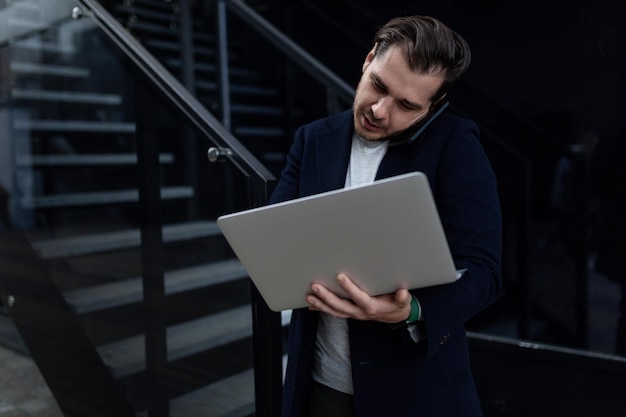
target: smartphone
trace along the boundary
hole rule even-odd
[[[420,136],[433,120],[439,116],[448,106],[450,102],[443,101],[435,107],[432,111],[413,125],[401,132],[389,138],[389,146],[395,146],[405,144],[409,144],[415,141]]]

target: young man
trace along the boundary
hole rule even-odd
[[[312,122],[298,130],[284,170],[271,199],[272,203],[337,189],[369,183],[375,180],[414,171],[423,171],[428,177],[456,266],[466,271],[456,283],[372,297],[358,288],[347,275],[337,275],[337,281],[351,299],[339,298],[319,284],[313,284],[307,300],[310,308],[293,311],[289,337],[288,363],[284,388],[283,417],[401,416],[481,416],[481,409],[471,374],[464,323],[476,313],[490,304],[500,288],[501,221],[495,178],[478,139],[478,127],[472,122],[443,111],[415,140],[406,135],[443,105],[447,90],[467,68],[470,61],[469,48],[463,39],[440,22],[430,17],[412,16],[393,19],[377,32],[372,50],[366,56],[352,109],[341,114]]]

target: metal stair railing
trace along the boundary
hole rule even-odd
[[[274,176],[192,95],[187,90],[177,79],[173,77],[161,63],[151,55],[145,47],[133,37],[129,35],[125,28],[117,21],[109,13],[99,2],[92,0],[75,0],[80,7],[74,11],[75,17],[87,16],[92,19],[101,30],[118,46],[120,50],[134,62],[138,69],[167,99],[193,126],[219,148],[230,149],[232,153],[225,154],[241,171],[249,174],[251,179],[260,178],[262,182],[269,183],[274,180]],[[264,197],[252,196],[252,204],[263,204]],[[264,192],[269,190],[265,187]]]
[[[209,156],[225,159],[247,179],[247,203],[250,207],[266,203],[274,176],[200,104],[139,44],[95,1],[79,0],[73,12],[74,18],[90,18],[103,34],[119,48],[120,53],[131,60],[136,79],[141,80],[136,87],[140,91],[138,109],[136,134],[138,139],[137,160],[140,180],[138,196],[141,212],[149,214],[141,221],[140,236],[143,272],[144,305],[149,307],[146,336],[146,367],[148,375],[155,375],[155,381],[148,390],[157,401],[147,407],[150,416],[167,416],[167,398],[156,395],[161,388],[159,379],[163,374],[167,356],[165,325],[162,310],[167,289],[164,280],[164,267],[149,261],[162,258],[164,240],[162,196],[160,192],[159,163],[163,156],[152,138],[156,136],[150,114],[145,113],[151,99],[165,100],[179,117],[192,127],[211,149]],[[57,382],[49,382],[66,415],[117,416],[133,415],[134,411],[127,402],[68,305],[33,246],[22,232],[5,233],[0,240],[0,257],[7,257],[0,270],[0,276],[9,278],[13,284],[6,289],[9,296],[2,295],[22,332],[34,357],[39,355],[49,366],[48,371],[57,375]],[[88,366],[71,368],[79,359],[88,359]],[[54,338],[53,329],[61,330],[58,340]],[[73,344],[71,349],[62,348],[67,343]],[[27,273],[29,280],[22,279],[22,273]],[[64,335],[72,340],[63,340]]]
[[[217,0],[220,31],[225,34],[226,22],[226,16],[222,9],[227,9],[238,16],[242,21],[253,29],[262,37],[272,44],[294,64],[299,67],[326,88],[327,106],[327,113],[334,114],[341,110],[340,103],[351,104],[354,96],[354,89],[306,51],[252,9],[241,0]],[[226,59],[224,55],[220,60],[221,64],[221,71],[227,71]],[[222,48],[222,53],[226,50]]]
[[[137,68],[145,77],[182,114],[183,118],[190,121],[197,131],[214,143],[208,158],[225,157],[247,175],[250,182],[249,202],[251,206],[263,205],[267,200],[274,176],[261,163],[172,76],[139,42],[127,34],[126,30],[95,0],[76,0],[82,9],[75,10],[76,15],[87,14],[105,34],[136,64]],[[156,172],[158,152],[144,134],[143,146],[144,168],[146,187],[143,192],[145,213],[151,213],[151,217],[142,227],[142,248],[144,264],[149,273],[144,273],[144,298],[151,307],[150,329],[146,335],[146,345],[151,347],[146,349],[146,367],[157,376],[163,373],[167,362],[167,352],[164,319],[161,314],[165,296],[164,271],[155,268],[148,260],[159,258],[162,252],[162,234],[158,226],[161,222],[159,209],[160,203],[157,184],[150,186],[150,172]],[[252,287],[252,313],[255,366],[255,403],[257,416],[275,415],[275,404],[280,402],[280,392],[274,395],[274,401],[260,391],[262,387],[279,385],[282,372],[282,354],[273,344],[276,339],[271,337],[279,332],[282,327],[280,315],[267,316],[258,292]],[[168,415],[163,410],[168,405],[160,402],[157,395],[154,403],[148,409],[152,416]],[[275,384],[258,383],[272,373]],[[153,392],[159,392],[159,382],[154,380]],[[143,124],[144,128],[151,129],[147,119]],[[259,327],[272,330],[270,332],[258,331]],[[270,355],[276,356],[270,361],[264,359]],[[270,343],[271,349],[263,348]]]

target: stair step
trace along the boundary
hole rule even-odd
[[[251,306],[247,304],[242,306],[226,310],[194,320],[167,327],[167,335],[168,361],[170,362],[252,336],[252,327]],[[145,338],[142,334],[130,338],[100,346],[98,350],[103,360],[117,379],[126,376],[145,370]],[[286,310],[281,316],[283,326],[288,324],[292,313]]]
[[[248,95],[264,95],[274,97],[278,97],[278,93],[276,89],[268,87],[252,86],[243,85],[237,84],[232,84],[230,89],[231,93],[243,94]]]
[[[37,14],[40,10],[40,5],[35,2],[19,1],[15,1],[13,2],[4,2],[5,5],[10,5],[12,12],[24,12],[30,15],[33,13]]]
[[[170,402],[170,417],[242,417],[253,415],[255,410],[254,372],[251,368],[176,398]]]
[[[66,45],[62,45],[54,43],[44,43],[40,40],[35,38],[29,38],[24,40],[18,40],[12,44],[12,48],[54,54],[70,54],[74,52]]]
[[[137,277],[116,282],[69,291],[64,293],[66,300],[76,314],[84,314],[138,302],[143,301],[143,292],[142,281],[141,277]],[[212,286],[248,277],[245,269],[237,259],[229,259],[208,264],[166,272],[164,276],[165,286],[165,294],[170,295],[190,290]]]
[[[12,99],[26,100],[49,101],[80,104],[105,105],[120,105],[123,101],[122,96],[114,94],[92,93],[65,91],[44,90],[32,89],[13,89],[11,93]]]
[[[173,52],[180,53],[181,46],[179,42],[173,41],[159,40],[151,39],[143,41],[143,43],[148,49],[152,50],[156,50]],[[214,48],[194,46],[194,54],[206,57],[211,57],[215,56],[215,52]]]
[[[224,311],[198,319],[173,326],[168,327],[167,332],[168,362],[196,353],[249,337],[252,333],[251,320],[251,309],[249,305],[239,307]],[[103,360],[113,373],[115,377],[122,377],[139,372],[145,369],[145,338],[142,334],[124,340],[101,346],[98,350]]]
[[[140,229],[126,229],[118,231],[61,238],[55,238],[33,241],[33,247],[42,259],[48,260],[125,249],[139,247],[141,243]],[[219,236],[222,234],[214,221],[198,221],[185,223],[164,225],[163,230],[163,241],[169,243],[187,240]]]
[[[137,165],[137,155],[133,153],[116,153],[114,154],[71,154],[35,155],[21,156],[17,158],[17,165],[21,167],[30,166],[98,166],[109,165],[113,166],[130,165]],[[167,153],[163,153],[159,155],[159,162],[162,164],[170,164],[174,162],[174,158],[173,154]]]
[[[242,126],[234,128],[234,132],[236,136],[248,136],[265,137],[263,138],[272,137],[282,137],[286,135],[286,133],[284,129],[272,127],[260,127]]]
[[[80,132],[103,133],[123,133],[130,134],[135,133],[136,127],[134,123],[125,122],[95,121],[73,120],[15,120],[14,129],[20,130],[66,132]]]
[[[254,414],[255,409],[254,398],[254,369],[249,369],[242,372],[232,375],[217,382],[187,393],[174,399],[170,403],[170,417],[242,417]],[[287,355],[283,355],[283,369],[286,368]]]
[[[42,24],[26,17],[18,17],[9,15],[4,22],[9,29],[9,33],[12,32],[23,32],[41,29]]]
[[[156,50],[161,51],[165,51],[181,53],[180,52],[181,47],[179,42],[173,41],[169,41],[154,39],[146,39],[141,42],[145,47],[152,51]]]
[[[261,79],[260,75],[256,72],[251,70],[230,65],[228,69],[229,76],[233,77],[237,77],[249,80],[255,80],[257,81]],[[195,62],[194,68],[196,72],[213,73],[217,72],[217,65],[206,62]],[[182,65],[181,60],[176,58],[169,58],[162,61],[168,68],[175,69],[180,69]]]
[[[180,34],[180,28],[157,23],[151,23],[139,20],[128,24],[128,29],[136,32],[140,32],[143,36],[146,32],[159,35],[160,39],[156,39],[147,37],[142,41],[144,45],[148,46],[148,45],[162,49],[173,49],[175,44],[178,46],[177,51],[180,51],[180,44],[176,42],[176,40]],[[194,32],[193,35],[193,39],[195,43],[207,43],[214,42],[214,38],[210,34]],[[205,52],[212,49],[196,45],[195,50],[204,49]],[[163,39],[164,34],[172,40]],[[175,21],[179,21],[177,17]],[[167,22],[171,22],[169,18]]]
[[[236,113],[247,114],[261,115],[268,116],[280,116],[284,115],[285,111],[282,107],[265,105],[265,106],[258,105],[238,104],[233,103],[231,106],[231,110]]]
[[[41,75],[58,76],[72,78],[88,78],[90,75],[90,70],[86,68],[58,65],[39,64],[27,62],[17,62],[13,61],[11,64],[11,70],[16,73],[34,75]]]
[[[172,12],[172,1],[156,0],[133,0],[132,3],[135,7],[147,7]]]
[[[278,93],[275,89],[267,87],[253,86],[244,85],[238,84],[231,84],[230,89],[231,93],[246,95],[251,96],[249,95],[272,97],[278,97]],[[216,83],[203,80],[197,80],[196,85],[197,89],[211,92],[217,90],[217,85]]]
[[[178,22],[180,18],[178,14],[174,14],[171,9],[165,9],[153,10],[145,8],[133,6],[118,5],[114,9],[117,15],[121,14],[135,16],[139,18],[152,19],[150,20],[161,21],[166,23],[170,23],[174,21]]]
[[[135,21],[128,25],[127,26],[128,30],[132,31],[133,33],[137,33],[149,35],[156,35],[160,37],[178,37],[180,33],[180,28],[172,28],[167,26],[154,23],[150,23],[141,21]]]
[[[23,209],[34,209],[72,207],[91,205],[100,205],[124,203],[131,203],[139,201],[139,192],[135,189],[129,190],[118,190],[78,193],[69,193],[40,196],[25,197],[21,199],[21,204]],[[188,198],[193,197],[193,187],[180,186],[178,187],[164,187],[161,191],[161,198],[165,200]]]
[[[283,162],[286,160],[287,154],[286,152],[274,151],[272,152],[264,152],[261,154],[261,158],[263,161],[270,162]]]

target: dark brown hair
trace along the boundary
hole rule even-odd
[[[411,69],[423,73],[444,73],[444,81],[440,89],[432,100],[435,101],[442,97],[467,69],[471,61],[471,54],[469,46],[462,37],[435,18],[415,15],[415,16],[398,17],[391,20],[377,31],[374,40],[376,46],[374,57],[384,54],[390,46],[395,45],[400,47]]]

